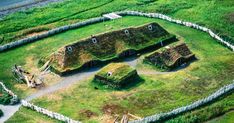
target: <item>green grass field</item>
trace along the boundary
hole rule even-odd
[[[43,40],[30,44],[5,52],[0,53],[0,63],[5,63],[0,65],[0,69],[6,71],[0,71],[0,76],[2,81],[8,84],[6,84],[9,88],[14,90],[19,96],[24,97],[30,89],[23,90],[15,88],[14,86],[16,83],[11,72],[11,68],[12,68],[14,64],[24,65],[31,61],[32,60],[34,64],[37,64],[39,60],[43,57],[45,57],[54,52],[59,48],[66,44],[69,44],[83,38],[88,37],[93,34],[111,31],[130,26],[135,26],[150,22],[150,20],[142,20],[133,23],[134,19],[133,17],[131,21],[123,19],[122,21],[110,21],[105,23],[101,23],[84,27],[59,34],[60,35],[55,35],[51,37],[43,39]],[[31,66],[25,66],[26,68],[28,67],[29,68]],[[85,28],[86,32],[82,30]]]
[[[163,13],[168,14],[176,18],[179,18],[198,23],[198,24],[205,25],[209,27],[214,30],[218,31],[220,34],[225,35],[230,37],[234,37],[234,30],[233,32],[234,24],[233,15],[234,3],[230,0],[219,1],[215,0],[204,1],[202,0],[175,0],[171,1],[159,0],[131,0],[127,1],[121,0],[104,0],[100,1],[96,0],[65,0],[65,2],[63,3],[52,4],[42,8],[34,8],[29,10],[25,12],[19,12],[7,16],[2,20],[0,20],[0,39],[4,38],[2,44],[16,40],[21,38],[26,37],[30,34],[48,30],[56,27],[81,21],[93,17],[100,16],[104,13],[115,11],[124,10],[140,10],[150,12],[159,12]],[[89,4],[94,3],[96,4]]]
[[[87,122],[100,122],[113,120],[115,114],[121,115],[127,111],[135,115],[142,117],[156,113],[168,111],[174,108],[188,104],[208,95],[224,85],[231,83],[234,78],[234,54],[229,50],[218,43],[207,34],[196,30],[159,20],[140,17],[125,17],[122,19],[96,24],[69,31],[43,39],[37,42],[25,45],[15,49],[0,53],[0,80],[4,82],[7,87],[11,89],[22,98],[37,90],[28,88],[24,85],[17,84],[13,78],[11,71],[11,67],[15,64],[30,68],[32,64],[37,67],[40,58],[47,56],[61,47],[91,35],[120,29],[132,26],[138,26],[146,23],[157,22],[169,32],[176,35],[181,41],[185,41],[198,60],[194,62],[184,69],[168,74],[155,74],[156,69],[141,62],[145,54],[139,58],[136,69],[142,71],[140,76],[144,81],[133,88],[119,91],[102,89],[94,90],[95,85],[91,83],[93,76],[77,84],[73,87],[70,87],[56,93],[32,101],[38,105],[63,114],[77,120],[81,120]],[[233,17],[234,3],[230,0],[225,0],[221,1],[215,0],[204,1],[200,0],[175,0],[171,1],[159,0],[131,0],[127,1],[119,0],[104,0],[100,1],[96,0],[65,0],[65,3],[59,3],[40,8],[31,9],[24,12],[19,12],[7,16],[0,21],[0,45],[10,42],[63,25],[79,22],[90,18],[100,16],[105,13],[121,10],[137,10],[147,12],[159,12],[167,14],[173,17],[197,23],[208,27],[218,32],[222,35],[227,36],[233,39],[234,35],[234,22]],[[170,123],[193,123],[206,121],[231,110],[234,106],[234,95],[232,94],[224,98],[222,98],[215,103],[177,117],[168,121]],[[8,120],[8,123],[23,122],[59,122],[25,108],[21,108],[13,117]],[[232,112],[208,122],[227,122],[232,121],[233,117]],[[87,115],[87,111],[92,113],[91,117]],[[105,109],[111,110],[110,112]]]
[[[114,25],[119,25],[118,29],[124,26],[130,26],[154,21],[158,23],[172,34],[176,34],[179,39],[186,42],[186,43],[198,59],[186,68],[169,74],[152,74],[154,73],[147,74],[148,71],[153,71],[155,70],[144,65],[141,60],[138,61],[137,70],[145,70],[140,75],[145,81],[132,89],[118,91],[101,89],[97,90],[94,89],[94,85],[91,83],[92,77],[87,80],[80,82],[75,86],[71,87],[47,96],[32,101],[37,105],[48,108],[49,110],[56,111],[77,120],[81,120],[87,122],[102,122],[106,120],[113,120],[114,114],[122,115],[126,111],[141,117],[156,113],[168,111],[177,107],[185,105],[197,100],[208,95],[224,85],[232,82],[233,78],[233,70],[234,60],[233,53],[228,49],[224,47],[211,38],[205,33],[196,30],[159,20],[140,17],[125,17],[121,20],[112,21],[93,25],[74,30],[48,38],[43,41],[37,42],[17,49],[15,50],[26,49],[33,46],[37,47],[44,44],[41,42],[53,42],[56,38],[74,33],[87,32],[87,35],[92,34],[96,30],[100,31],[105,24],[112,27],[118,28]],[[9,121],[20,118],[23,113],[29,113],[24,109],[22,109],[14,115]],[[86,117],[85,113],[81,113],[85,110],[92,111],[95,115],[91,117]],[[229,99],[228,101],[229,105],[225,105],[224,109],[230,109],[234,104],[233,100]],[[112,107],[110,113],[104,110],[109,107]],[[221,104],[225,104],[227,101],[221,101]],[[125,25],[120,24],[126,21]],[[206,120],[211,118],[207,116]],[[86,95],[81,94],[86,92]]]

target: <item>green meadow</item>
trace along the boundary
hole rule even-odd
[[[196,56],[198,60],[193,62],[185,68],[174,72],[163,74],[158,74],[157,70],[144,64],[142,60],[145,54],[140,57],[137,64],[136,69],[141,71],[139,76],[145,81],[130,89],[117,91],[102,88],[96,91],[95,86],[92,82],[93,76],[92,76],[86,80],[82,81],[71,87],[63,89],[50,95],[42,97],[33,101],[33,103],[68,116],[74,119],[83,121],[84,122],[103,122],[106,120],[112,120],[116,114],[120,116],[126,111],[130,113],[141,117],[151,115],[156,113],[165,112],[178,107],[192,103],[192,102],[207,96],[219,88],[227,84],[232,83],[233,77],[233,59],[234,61],[233,53],[228,49],[224,47],[205,33],[189,28],[170,23],[160,20],[141,17],[125,17],[122,19],[101,23],[66,32],[26,46],[15,50],[24,49],[29,49],[26,47],[32,47],[29,45],[34,45],[34,50],[37,46],[44,44],[41,42],[53,42],[54,39],[77,32],[86,32],[86,35],[90,35],[98,32],[105,27],[112,27],[116,29],[128,26],[132,26],[152,22],[157,22],[169,32],[176,35],[180,41],[184,41]],[[227,100],[220,100],[219,103],[226,104],[228,100],[228,105],[223,106],[223,110],[216,113],[213,112],[204,118],[200,118],[201,121],[205,121],[220,114],[229,110],[233,107],[234,103],[232,99]],[[30,122],[32,119],[20,116],[32,112],[25,109],[26,108],[22,108],[7,122],[13,122],[18,119],[24,118]],[[89,117],[82,113],[83,110],[93,112],[93,116]],[[111,113],[106,112],[104,108],[113,106]],[[233,98],[232,94],[227,98]],[[41,117],[38,113],[36,117]],[[47,53],[41,53],[45,55]],[[84,96],[83,93],[87,93]]]
[[[26,85],[18,84],[12,76],[11,69],[15,63],[29,69],[30,65],[37,66],[40,59],[47,56],[63,46],[69,44],[96,34],[117,30],[124,28],[141,25],[152,22],[157,22],[170,33],[176,35],[179,40],[185,42],[198,59],[185,68],[169,73],[163,73],[149,65],[143,63],[143,59],[146,54],[141,54],[137,62],[136,68],[143,82],[140,83],[131,88],[123,90],[114,90],[102,88],[95,89],[95,84],[92,84],[93,76],[78,82],[72,86],[34,100],[32,102],[37,105],[62,114],[83,122],[102,122],[113,121],[117,115],[121,117],[124,113],[128,112],[137,116],[142,117],[157,113],[169,111],[175,108],[189,104],[197,100],[207,96],[226,84],[232,83],[234,78],[234,53],[220,44],[206,33],[164,21],[156,19],[140,17],[127,16],[121,19],[99,23],[68,31],[7,51],[0,53],[0,80],[4,82],[6,86],[15,92],[21,99],[38,90],[34,89],[26,88]],[[234,3],[230,0],[225,0],[221,1],[215,0],[172,0],[131,0],[127,1],[119,0],[66,0],[61,3],[51,4],[44,7],[34,8],[21,12],[14,13],[7,16],[0,20],[0,45],[4,44],[39,33],[61,26],[83,21],[110,12],[124,10],[134,10],[148,12],[158,12],[170,15],[175,18],[193,22],[210,28],[225,38],[233,42],[234,32],[234,21],[233,17]],[[210,123],[224,122],[231,123],[233,118],[234,94],[229,94],[213,103],[171,119],[165,122],[172,123],[194,123],[207,121]],[[59,121],[51,119],[27,108],[22,107],[6,123],[25,122],[59,122]]]

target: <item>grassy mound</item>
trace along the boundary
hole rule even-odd
[[[170,34],[159,25],[156,23],[151,23],[145,25],[134,28],[127,28],[115,31],[97,35],[84,39],[72,44],[65,46],[61,48],[56,52],[49,56],[46,60],[52,59],[52,67],[59,73],[70,71],[84,67],[90,67],[94,65],[98,62],[102,62],[115,59],[115,58],[127,56],[135,54],[135,53],[158,44],[162,41],[162,42],[171,41],[175,37]]]
[[[97,82],[108,85],[109,86],[113,88],[117,88],[117,89],[121,88],[126,85],[126,86],[131,83],[134,78],[138,76],[137,71],[129,66],[129,65],[121,63],[111,63],[98,72],[95,76],[94,81]]]
[[[162,69],[166,69],[170,70],[176,68],[181,65],[185,63],[195,59],[195,56],[190,50],[185,43],[181,43],[174,46],[167,46],[166,48],[162,49],[159,50],[161,51],[156,51],[153,53],[145,57],[145,61],[148,63],[152,64]]]

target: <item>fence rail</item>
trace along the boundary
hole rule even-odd
[[[78,121],[76,121],[68,117],[58,113],[50,111],[44,108],[39,107],[25,100],[21,100],[22,105],[25,107],[29,108],[33,110],[35,110],[35,111],[48,116],[48,117],[59,120],[60,121],[62,121],[68,123],[82,123]]]
[[[222,87],[218,90],[207,97],[194,102],[191,104],[186,106],[180,107],[171,111],[164,113],[157,114],[140,119],[138,120],[128,122],[130,123],[142,123],[157,122],[179,115],[179,114],[187,112],[193,110],[218,99],[218,98],[227,94],[230,92],[234,91],[234,81],[233,79],[233,83],[230,84]],[[46,115],[51,118],[59,120],[64,122],[73,123],[81,123],[80,121],[76,121],[68,117],[58,113],[50,111],[44,108],[39,107],[25,100],[21,100],[22,105],[25,107],[29,108],[38,112],[42,114]],[[7,93],[15,95],[17,97],[11,90],[7,89],[3,83],[1,81],[0,84]]]
[[[80,22],[73,24],[60,27],[50,30],[41,34],[36,35],[13,42],[0,46],[0,52],[17,47],[22,45],[36,41],[41,39],[46,38],[59,33],[64,32],[71,29],[75,29],[81,27],[89,25],[96,23],[105,21],[109,20],[111,20],[105,17],[96,17],[98,18],[94,18],[81,22]],[[191,22],[183,21],[178,19],[174,19],[166,15],[159,13],[146,13],[135,11],[119,11],[114,13],[124,16],[130,15],[131,16],[142,16],[151,18],[155,18],[165,20],[174,23],[182,25],[196,29],[207,33],[212,37],[225,46],[234,51],[234,46],[230,43],[221,38],[218,34],[216,34],[210,29],[206,27],[201,26],[197,24],[195,24]]]
[[[56,119],[60,121],[66,122],[69,123],[81,123],[80,121],[76,121],[68,117],[58,113],[50,111],[44,108],[42,108],[31,103],[25,100],[21,100],[22,107],[23,106],[29,108],[38,112],[42,114],[46,115],[51,118]],[[10,95],[17,98],[18,99],[16,94],[15,94],[4,85],[4,83],[0,82],[0,84],[5,91]]]
[[[195,109],[211,102],[219,98],[220,97],[225,95],[230,92],[234,90],[234,80],[233,83],[225,86],[221,88],[212,94],[205,98],[192,103],[192,104],[178,108],[168,112],[164,113],[157,114],[150,116],[148,116],[139,120],[131,121],[128,123],[146,123],[155,122],[159,122],[178,115],[182,113],[184,113]]]
[[[138,16],[142,16],[152,18],[156,18],[164,20],[178,24],[189,27],[202,31],[207,33],[213,38],[220,42],[222,44],[229,48],[233,51],[234,51],[234,46],[230,43],[221,38],[218,34],[216,34],[210,29],[206,27],[202,26],[199,25],[191,22],[181,20],[172,18],[169,16],[159,13],[147,13],[135,11],[122,11],[118,12],[115,12],[118,14],[123,16],[125,15]]]
[[[4,91],[7,91],[5,92],[12,96],[12,99],[10,100],[10,104],[13,104],[11,105],[18,103],[19,101],[18,96],[15,94],[4,85],[4,83],[0,82],[0,84],[2,87]]]
[[[0,46],[0,52],[4,51],[20,46],[33,42],[37,41],[41,39],[46,38],[59,33],[64,32],[68,30],[77,28],[88,25],[100,22],[107,20],[108,20],[107,18],[103,17],[99,17],[97,18],[93,18],[86,21],[73,24],[60,27],[50,30],[41,34],[36,35],[13,42]]]
[[[144,118],[139,120],[134,121],[130,121],[130,123],[141,123],[156,122],[185,112],[190,111],[213,101],[226,94],[229,92],[234,90],[234,83],[233,83],[219,89],[219,90],[215,92],[209,96],[203,99],[197,101],[189,105],[178,108],[166,113],[157,114],[150,116]],[[224,40],[210,29],[193,23],[180,20],[171,18],[169,16],[158,13],[146,13],[134,11],[120,11],[114,13],[124,16],[128,15],[135,16],[142,16],[161,19],[178,24],[193,28],[207,33],[212,37],[229,48],[233,51],[234,51],[234,46],[230,43],[229,42]],[[110,19],[103,17],[99,17],[97,18],[90,19],[86,21],[73,24],[53,29],[45,33],[37,35],[14,42],[0,46],[0,52],[19,46],[32,42],[36,41],[40,39],[48,37],[68,30],[73,29],[92,24],[108,20]],[[39,107],[28,102],[24,100],[22,100],[22,105],[43,114],[55,119],[66,122],[73,123],[81,123],[78,121],[76,121],[55,112],[52,112],[46,109]],[[6,92],[16,97],[18,96],[13,93],[13,92],[6,88],[4,84],[1,81],[0,84]]]

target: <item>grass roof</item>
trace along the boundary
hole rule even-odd
[[[107,80],[117,84],[118,83],[120,83],[128,77],[129,77],[137,72],[136,71],[136,70],[129,66],[129,65],[122,63],[110,63],[110,64],[106,66],[97,73],[96,76],[100,76],[107,79]]]

